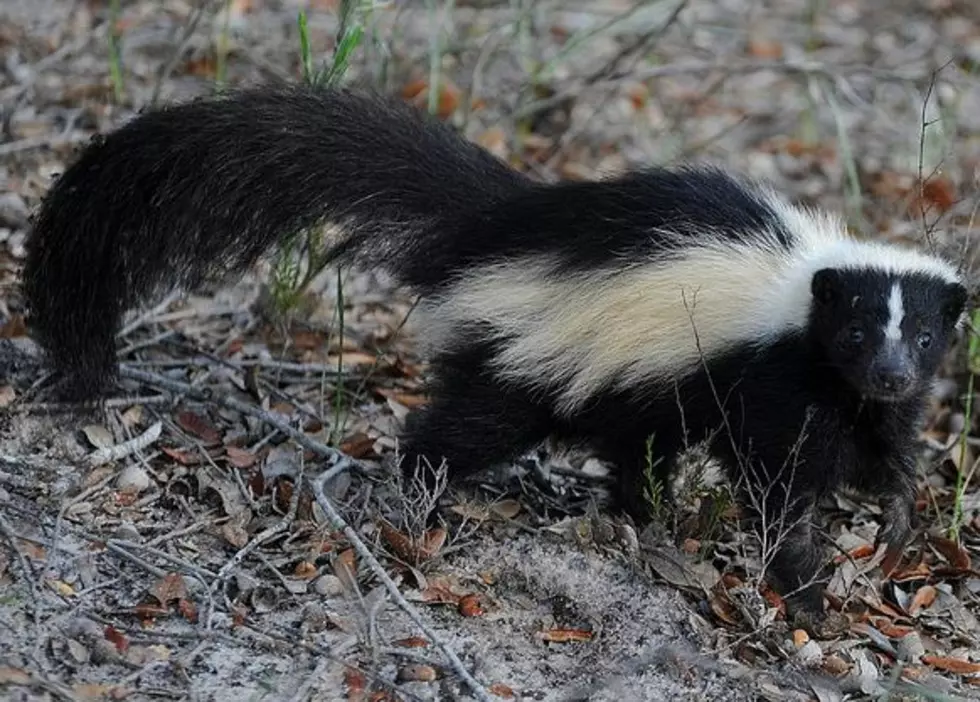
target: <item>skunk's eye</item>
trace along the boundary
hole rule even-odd
[[[852,344],[856,345],[862,343],[865,337],[864,331],[860,328],[856,327],[852,327],[848,333],[848,341]]]
[[[921,348],[926,349],[930,347],[932,343],[932,335],[928,332],[920,332],[917,338],[917,343]]]

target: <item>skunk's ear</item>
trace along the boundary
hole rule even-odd
[[[838,269],[826,268],[817,271],[812,277],[811,286],[811,291],[814,299],[823,304],[828,304],[833,302],[838,296],[840,275]]]

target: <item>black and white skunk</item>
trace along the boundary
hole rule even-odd
[[[914,437],[930,384],[966,305],[967,293],[955,269],[939,259],[909,250],[848,238],[840,220],[798,208],[767,189],[711,169],[647,170],[600,182],[545,184],[532,182],[443,125],[398,102],[349,91],[275,87],[245,91],[149,112],[90,145],[54,185],[36,217],[24,278],[31,328],[73,393],[88,398],[109,388],[116,373],[115,336],[123,313],[175,284],[188,288],[249,266],[278,239],[319,224],[334,224],[330,255],[339,260],[384,267],[426,299],[433,334],[431,404],[411,417],[404,442],[410,456],[445,459],[456,477],[515,457],[549,436],[588,444],[619,468],[618,493],[623,507],[643,518],[642,486],[649,437],[663,474],[682,447],[709,438],[711,451],[727,465],[768,525],[786,528],[769,572],[802,612],[819,613],[821,551],[811,516],[818,497],[845,484],[879,497],[883,507],[882,541],[900,548],[911,534],[915,488]]]

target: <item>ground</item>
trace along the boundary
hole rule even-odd
[[[303,76],[297,13],[305,8],[313,59],[329,60],[336,44],[338,0],[127,1],[4,0],[0,12],[0,406],[0,694],[6,699],[416,699],[641,700],[858,699],[890,695],[944,700],[980,697],[980,494],[970,480],[976,457],[970,327],[950,354],[922,435],[920,535],[887,578],[873,548],[876,506],[844,494],[828,507],[827,535],[836,547],[830,606],[845,616],[843,629],[818,639],[785,624],[780,600],[762,584],[757,545],[738,525],[722,492],[700,486],[666,523],[642,530],[603,508],[605,469],[587,456],[547,451],[480,483],[441,494],[442,527],[424,526],[434,497],[393,483],[391,461],[404,415],[424,400],[423,326],[411,316],[414,300],[375,271],[345,271],[325,270],[286,319],[271,304],[269,261],[241,280],[162,300],[132,314],[119,338],[125,381],[103,409],[86,415],[49,398],[37,349],[26,334],[17,282],[31,213],[77,147],[153,103],[181,100],[232,85]],[[442,86],[432,108],[473,140],[540,180],[591,178],[647,163],[715,162],[767,180],[796,200],[844,212],[856,234],[935,247],[961,264],[973,281],[980,156],[980,12],[973,0],[691,0],[390,2],[359,3],[353,18],[366,30],[347,75],[426,106],[433,74]],[[342,454],[363,463],[338,473],[319,496],[311,488]]]

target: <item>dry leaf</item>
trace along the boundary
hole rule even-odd
[[[506,161],[510,155],[510,151],[507,134],[501,127],[492,127],[477,138],[477,143],[499,159]]]
[[[44,581],[54,592],[63,597],[74,597],[76,593],[73,587],[61,580],[51,579]]]
[[[202,460],[196,452],[189,452],[174,448],[168,447],[161,447],[160,449],[163,453],[171,458],[181,465],[188,466],[200,464]]]
[[[792,632],[794,647],[799,648],[808,642],[810,638],[806,631],[802,629],[797,629]]]
[[[458,610],[461,615],[465,617],[474,617],[481,616],[485,613],[482,607],[480,596],[477,594],[468,594],[459,599]]]
[[[375,456],[374,448],[375,440],[362,433],[356,433],[345,440],[340,444],[339,449],[345,454],[355,459],[363,459]]]
[[[409,648],[419,648],[426,647],[430,644],[423,638],[418,636],[414,636],[398,640],[392,643],[395,646]]]
[[[834,558],[834,563],[839,565],[850,560],[855,560],[855,561],[868,558],[874,555],[875,549],[873,545],[869,543],[860,545],[847,552],[847,555],[839,555]]]
[[[233,467],[244,469],[252,466],[257,462],[258,457],[249,451],[233,446],[226,446],[226,458]]]
[[[429,400],[428,395],[399,392],[395,390],[384,388],[377,388],[376,393],[387,399],[392,400],[410,409],[420,407],[428,404]]]
[[[191,623],[196,623],[198,619],[198,615],[196,607],[193,601],[183,598],[178,601],[178,611],[184,619]]]
[[[495,696],[510,699],[516,698],[516,695],[512,688],[502,683],[493,683],[488,689],[489,692]]]
[[[755,58],[768,59],[779,59],[783,57],[783,47],[781,43],[774,40],[758,38],[753,38],[748,41],[747,51],[749,55]]]
[[[362,699],[363,694],[366,690],[367,681],[363,673],[351,667],[346,667],[344,675],[344,680],[347,690],[350,699]]]
[[[352,593],[356,591],[357,586],[356,575],[357,571],[355,551],[351,548],[348,548],[339,554],[333,563],[334,574],[340,579],[345,589],[348,593]]]
[[[115,442],[112,435],[107,428],[101,425],[91,424],[82,428],[83,433],[94,449],[103,449],[113,446]]]
[[[315,565],[309,561],[303,560],[297,564],[294,570],[294,575],[299,578],[308,580],[314,578],[317,574],[317,569]]]
[[[433,667],[426,664],[409,664],[402,667],[399,671],[397,677],[399,682],[421,681],[422,682],[432,682],[437,679],[437,675],[436,671]]]
[[[221,529],[221,533],[223,537],[228,543],[236,548],[243,548],[248,542],[248,534],[244,528],[238,523],[229,522],[222,524]]]
[[[220,443],[222,437],[216,428],[205,418],[191,411],[184,410],[178,413],[175,419],[177,424],[184,430],[200,439],[207,445],[212,445]]]
[[[399,558],[413,565],[417,565],[435,556],[446,542],[447,532],[440,527],[425,531],[419,542],[396,529],[387,520],[381,520],[379,526],[382,536],[388,543]]]
[[[976,663],[960,659],[942,656],[928,655],[921,656],[921,661],[926,664],[939,669],[960,675],[975,675],[980,674],[980,663]]]
[[[16,391],[11,385],[5,385],[0,387],[0,408],[5,408],[12,404],[16,399]]]
[[[648,104],[650,93],[648,87],[641,83],[635,83],[627,88],[627,94],[634,109],[639,110],[643,109]]]
[[[18,314],[14,314],[7,319],[0,327],[0,338],[6,339],[27,336],[27,328],[23,316]]]
[[[105,627],[104,634],[105,639],[114,645],[118,652],[125,653],[129,646],[129,641],[127,637],[110,625]]]
[[[0,685],[7,684],[20,685],[22,686],[30,684],[32,679],[30,674],[21,669],[7,666],[0,666]]]
[[[971,560],[969,554],[964,547],[952,540],[942,536],[936,535],[929,535],[928,541],[943,557],[953,568],[962,571],[966,571],[971,569]]]
[[[514,519],[520,512],[522,508],[519,501],[512,499],[506,499],[493,503],[490,507],[491,511],[495,514],[505,519]]]
[[[161,579],[149,590],[149,594],[157,600],[161,605],[167,605],[172,601],[186,598],[188,595],[186,584],[182,576],[176,573],[169,573]]]
[[[907,609],[910,615],[915,615],[919,610],[928,608],[935,600],[937,596],[937,589],[931,585],[924,585],[916,591]]]
[[[542,640],[554,643],[585,642],[590,642],[594,634],[590,631],[578,629],[573,629],[557,628],[540,632],[539,636]]]
[[[447,78],[443,77],[438,83],[439,89],[438,103],[436,111],[436,115],[441,119],[446,120],[457,110],[460,100],[460,90]],[[402,90],[402,97],[420,108],[427,108],[429,97],[429,86],[427,81],[423,79],[417,79],[408,83]]]

